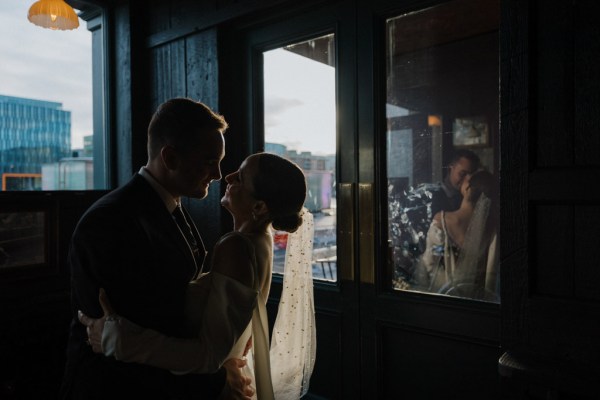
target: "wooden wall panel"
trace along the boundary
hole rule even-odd
[[[181,61],[185,59],[185,42],[181,40],[157,47],[150,50],[149,54],[150,62],[149,66],[150,72],[150,82],[151,104],[152,112],[162,103],[168,99],[175,97],[185,97],[186,94],[185,63]]]
[[[218,85],[219,81],[218,69],[217,38],[216,29],[210,29],[190,36],[185,39],[185,47],[186,95],[193,99],[201,101],[206,104],[214,110],[218,110],[219,102],[219,89]]]
[[[343,350],[341,346],[342,342],[342,318],[341,314],[318,310],[316,311],[317,342],[317,352],[315,366],[309,388],[312,395],[319,396],[326,399],[338,399],[342,398],[342,386],[344,383],[342,377],[344,366],[342,362],[342,358]]]
[[[600,258],[598,257],[600,246],[599,246],[597,230],[600,225],[600,205],[582,205],[574,207],[573,239],[574,247],[574,258],[573,262],[575,266],[574,283],[574,296],[578,299],[597,303],[600,303]]]
[[[133,106],[132,57],[132,35],[130,21],[129,6],[118,6],[114,11],[113,32],[107,36],[113,35],[119,39],[115,42],[112,59],[109,55],[110,71],[109,76],[114,76],[113,81],[109,83],[109,87],[114,87],[114,92],[109,98],[115,102],[109,106],[110,110],[114,110],[114,131],[110,133],[112,141],[112,155],[117,178],[115,186],[121,185],[129,181],[136,167],[136,159],[142,159],[137,152],[138,142],[133,140],[132,133],[137,122],[135,118]]]
[[[496,376],[497,361],[501,353],[500,349],[463,340],[459,337],[438,336],[434,334],[399,327],[382,325],[379,329],[381,348],[386,349],[380,356],[381,364],[379,373],[381,392],[377,398],[388,399],[398,398],[413,399],[436,399],[449,398],[472,399],[499,399],[499,386]]]
[[[600,102],[600,69],[598,65],[600,58],[600,24],[598,24],[598,15],[600,15],[600,2],[592,1],[577,1],[575,5],[575,16],[577,23],[574,27],[574,90],[575,102],[574,106],[575,142],[575,164],[600,166],[600,113],[598,109]]]
[[[599,5],[592,1],[540,1],[520,2],[509,0],[504,2],[502,42],[503,46],[502,85],[502,245],[502,346],[506,352],[500,365],[501,375],[525,384],[511,398],[524,398],[534,386],[540,398],[590,398],[599,388],[594,382],[600,372],[597,363],[600,358],[597,334],[600,330],[600,305],[596,282],[599,276],[595,251],[599,242],[600,200],[591,188],[598,180],[599,117],[597,112],[600,102],[598,93],[600,52],[597,39],[600,30],[593,21]],[[522,95],[522,110],[515,106],[520,100],[512,93]],[[520,80],[519,70],[529,78]],[[521,54],[524,62],[517,61]]]
[[[171,6],[171,27],[175,27],[184,25],[192,21],[201,19],[204,15],[212,13],[216,10],[216,0],[206,0],[202,1],[194,0],[176,0],[170,2]]]
[[[142,14],[145,21],[142,28],[147,36],[148,35],[166,30],[171,28],[171,7],[170,2],[162,0],[147,0],[144,5],[138,10]]]
[[[534,208],[535,220],[531,222],[535,228],[532,252],[532,270],[531,294],[543,295],[566,298],[572,298],[574,289],[573,266],[573,207],[568,205],[539,205]]]
[[[564,166],[572,164],[573,156],[573,58],[572,37],[573,23],[572,8],[570,2],[558,1],[553,1],[551,6],[541,0],[537,0],[535,4],[537,15],[533,37],[535,41],[533,66],[538,67],[535,72],[536,106],[535,110],[537,114],[535,138],[537,143],[537,166]]]

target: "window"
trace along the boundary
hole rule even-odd
[[[420,11],[396,16],[387,21],[386,49],[387,83],[386,118],[387,122],[386,151],[388,234],[389,257],[393,288],[497,302],[499,298],[498,233],[498,98],[499,62],[498,35],[499,3],[495,1],[458,0]]]
[[[94,120],[96,116],[103,116],[93,108],[103,107],[102,103],[94,104],[94,95],[102,97],[102,92],[92,93],[94,79],[102,79],[102,73],[94,72],[92,60],[101,62],[102,41],[93,49],[92,44],[94,40],[91,25],[99,26],[80,19],[80,25],[77,29],[68,31],[55,31],[34,25],[27,20],[28,9],[34,1],[5,0],[0,3],[0,50],[3,60],[0,64],[0,175],[2,179],[2,191],[74,190],[101,189],[106,187],[104,161],[97,158],[105,139],[94,141],[93,137],[105,138],[104,124]],[[94,69],[103,69],[103,63],[94,63]]]
[[[313,278],[325,280],[337,281],[336,254],[336,195],[335,191],[336,123],[334,34],[324,36],[274,49],[263,53],[264,71],[264,101],[265,151],[275,153],[294,161],[304,172],[309,186],[305,207],[313,214],[315,230],[313,254]],[[274,272],[282,273],[287,236],[284,232],[275,232]]]

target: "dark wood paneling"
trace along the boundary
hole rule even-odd
[[[600,2],[592,1],[576,1],[574,5],[575,19],[577,23],[574,27],[574,100],[575,160],[576,165],[600,165],[600,114],[598,107],[600,103],[600,69],[598,65],[600,58],[600,24],[598,24],[598,15],[600,15]]]
[[[149,50],[150,66],[150,91],[152,95],[151,109],[154,110],[165,101],[171,98],[186,96],[186,84],[185,59],[185,40],[180,40]]]
[[[521,111],[527,108],[528,104],[528,76],[527,69],[528,57],[524,54],[518,54],[510,58],[501,59],[501,97],[500,111],[502,116],[506,117],[511,114]]]
[[[190,36],[185,39],[185,59],[186,81],[186,93],[190,98],[201,101],[213,109],[218,111],[219,103],[217,40],[216,29],[211,29]]]
[[[529,11],[530,5],[530,0],[502,0],[500,8],[501,12],[500,27],[501,34],[500,37],[500,57],[505,60],[528,53],[529,47],[529,41],[530,15]]]
[[[574,167],[570,168],[544,168],[531,171],[528,177],[528,185],[529,199],[533,201],[548,202],[558,202],[562,203],[569,202],[600,202],[600,193],[593,189],[593,183],[600,181],[600,168],[592,167]]]
[[[192,3],[192,7],[188,9],[176,6],[177,10],[171,9],[162,12],[166,15],[172,14],[174,19],[170,20],[164,16],[155,16],[154,18],[160,20],[162,28],[156,27],[148,31],[149,35],[146,40],[146,47],[152,47],[165,44],[171,41],[180,39],[196,32],[215,27],[219,25],[235,19],[273,7],[286,2],[286,0],[256,0],[236,1],[232,2],[226,1],[216,1],[217,5],[213,7],[214,1],[206,1],[180,0]],[[171,26],[167,29],[168,21],[169,21]],[[169,3],[161,1],[164,5]],[[254,14],[259,17],[261,14]]]
[[[589,301],[600,302],[600,292],[599,288],[600,278],[600,261],[598,257],[599,248],[598,235],[597,231],[600,224],[600,205],[592,205],[590,206],[580,205],[574,207],[573,239],[574,247],[574,254],[573,265],[575,266],[574,283],[574,296],[579,299]]]
[[[500,162],[501,168],[501,205],[500,209],[501,223],[501,260],[522,249],[527,248],[528,240],[528,174],[528,130],[529,126],[528,113],[524,111],[501,115],[501,158]]]
[[[531,260],[533,268],[531,286],[531,294],[537,294],[568,298],[573,297],[574,286],[573,277],[573,207],[566,205],[537,205],[534,210],[535,219],[531,222],[535,228],[533,234],[535,238],[534,247],[531,252],[533,259]]]
[[[342,359],[343,350],[341,346],[343,333],[342,330],[342,314],[316,310],[316,325],[318,334],[317,339],[317,352],[315,365],[310,383],[310,391],[311,395],[321,397],[327,399],[342,399],[342,388],[343,382],[342,378],[344,366]]]
[[[600,220],[600,199],[591,188],[600,175],[597,165],[599,140],[597,111],[600,101],[597,91],[599,75],[596,67],[600,59],[596,37],[599,31],[591,16],[598,8],[597,3],[589,1],[533,1],[522,5],[515,1],[505,1],[502,41],[504,54],[523,54],[527,62],[521,63],[513,56],[503,58],[502,75],[502,280],[502,345],[508,354],[501,366],[501,374],[521,386],[507,398],[545,398],[576,399],[597,397],[597,386],[594,382],[600,373],[597,363],[600,358],[597,334],[600,329],[600,306],[597,287],[598,271],[595,252],[600,236],[596,227]],[[531,80],[521,79],[512,72],[521,69]],[[522,93],[528,100],[519,102],[518,96],[505,97],[512,93]],[[521,104],[524,108],[514,113],[515,104]],[[525,26],[531,15],[533,24]]]
[[[589,371],[585,375],[589,377],[595,373],[597,378],[599,373],[597,363],[600,358],[600,347],[595,345],[600,329],[600,308],[595,304],[591,302],[545,297],[531,297],[528,305],[531,309],[531,322],[530,329],[524,339],[528,340],[528,352],[536,358],[548,360],[549,365],[565,363],[563,369],[576,368]]]
[[[501,299],[502,303],[501,310],[501,344],[503,349],[511,351],[522,350],[527,347],[530,327],[530,311],[528,306],[529,286],[529,272],[526,267],[528,259],[527,249],[518,249],[509,255],[503,255],[501,261]]]
[[[194,0],[173,0],[169,2],[171,9],[170,11],[171,15],[171,20],[170,27],[179,27],[183,26],[191,21],[196,21],[201,19],[206,15],[213,15],[217,10],[217,0],[206,0],[202,1]]]
[[[535,71],[536,101],[536,109],[537,114],[535,138],[537,143],[537,166],[564,166],[571,165],[573,160],[573,25],[572,6],[570,2],[560,1],[553,1],[551,6],[546,2],[538,0],[535,4],[536,15],[534,36],[535,42],[535,51],[534,56],[538,67]]]
[[[435,332],[426,332],[403,327],[383,325],[379,326],[381,346],[384,350],[380,356],[381,364],[379,373],[382,393],[378,398],[385,399],[403,398],[408,399],[441,399],[445,398],[468,399],[499,399],[499,384],[496,375],[497,361],[501,353],[499,348],[478,344],[456,337],[439,335]]]
[[[172,1],[156,0],[150,0],[146,2],[145,6],[139,9],[139,11],[145,21],[143,29],[146,34],[151,34],[168,30],[171,26],[171,15]]]
[[[600,221],[599,206],[563,206],[543,206],[537,207],[537,213],[536,229],[540,232],[537,236],[536,257],[535,264],[537,268],[536,279],[538,293],[569,297],[585,300],[593,300],[598,301],[600,298],[597,286],[600,276],[596,255],[597,247],[597,236],[593,232]],[[543,234],[550,231],[552,234]],[[551,243],[547,243],[550,237]]]
[[[116,186],[126,183],[131,177],[135,169],[134,160],[136,146],[132,146],[132,132],[135,124],[132,103],[132,49],[129,7],[125,6],[118,6],[113,11],[111,32],[106,36],[118,38],[114,43],[112,51],[113,56],[110,67],[110,76],[113,82],[109,82],[109,86],[113,91],[113,96],[109,96],[115,101],[110,107],[114,112],[114,131],[110,132],[114,145],[112,149],[114,152],[112,156],[116,159],[115,164],[117,179]]]

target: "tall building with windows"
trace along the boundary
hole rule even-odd
[[[62,109],[62,103],[30,99],[0,95],[0,174],[2,178],[2,190],[41,190],[41,182],[42,164],[57,162],[62,158],[70,155],[71,112]]]
[[[328,209],[334,207],[335,199],[335,191],[333,190],[335,185],[335,155],[315,155],[308,151],[298,152],[294,150],[288,150],[286,145],[266,142],[265,145],[265,151],[271,153],[277,154],[294,162],[303,170],[306,177],[308,191],[305,206],[312,212]]]

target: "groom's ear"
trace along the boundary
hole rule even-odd
[[[162,147],[160,154],[163,163],[168,170],[172,170],[176,169],[179,164],[179,157],[176,151],[171,145],[166,145]]]
[[[257,200],[259,201],[256,201],[253,207],[253,212],[257,217],[260,216],[260,217],[268,215],[269,211],[267,206],[265,202],[261,200]]]

